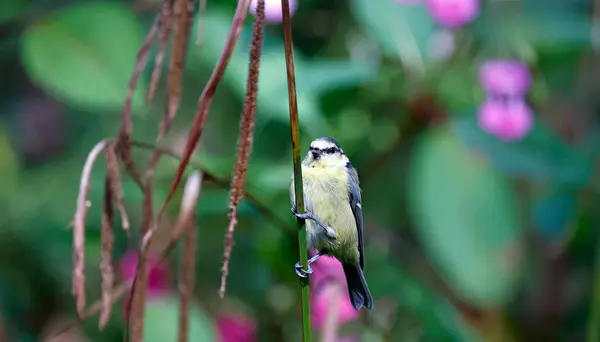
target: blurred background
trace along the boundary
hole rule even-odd
[[[312,139],[324,135],[335,136],[358,169],[361,179],[365,225],[366,277],[375,301],[374,310],[357,312],[350,307],[339,263],[325,258],[316,263],[312,289],[312,322],[316,341],[600,341],[600,190],[598,179],[600,67],[600,4],[590,0],[347,0],[343,1],[291,0],[303,155]],[[101,138],[114,137],[136,55],[161,1],[1,0],[0,11],[0,341],[121,341],[124,328],[124,301],[118,301],[108,326],[100,332],[96,317],[78,325],[71,291],[72,235],[70,228],[82,166],[89,149]],[[258,341],[301,341],[299,286],[293,267],[298,258],[295,222],[289,210],[288,187],[292,163],[280,5],[278,0],[266,0],[267,21],[259,86],[257,121],[247,189],[271,214],[262,214],[255,203],[242,202],[225,300],[218,297],[224,233],[228,222],[228,188],[206,182],[197,209],[199,238],[195,297],[189,341],[253,342]],[[229,180],[233,164],[247,71],[251,16],[212,105],[210,117],[193,161],[214,175]],[[235,0],[207,1],[206,14],[195,17],[185,75],[182,107],[164,145],[176,152],[183,149],[198,98],[224,44],[236,4]],[[174,341],[177,329],[179,249],[152,271],[144,341]],[[86,268],[88,303],[100,298],[100,221],[105,173],[101,164],[93,171],[86,239]],[[123,176],[125,203],[133,228],[129,239],[117,223],[114,257],[120,280],[130,279],[135,266],[142,197],[133,180]],[[164,81],[153,103],[145,105],[155,50],[139,84],[133,107],[135,141],[153,143],[165,105]],[[155,204],[164,199],[178,160],[164,156],[156,172]],[[168,232],[179,210],[180,191],[160,229]],[[145,165],[149,152],[136,148],[134,158]]]

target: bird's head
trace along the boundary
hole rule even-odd
[[[335,139],[328,137],[321,137],[312,141],[310,145],[309,151],[303,162],[307,166],[314,168],[345,167],[349,165],[349,160]]]

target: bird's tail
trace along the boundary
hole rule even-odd
[[[368,309],[372,309],[373,301],[370,293],[362,270],[359,266],[346,263],[342,264],[346,279],[350,299],[353,306],[357,311],[363,306]]]

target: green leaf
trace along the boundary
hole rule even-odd
[[[488,42],[495,50],[499,46],[509,49],[518,54],[520,58],[531,60],[534,54],[539,54],[540,51],[561,53],[570,47],[578,47],[583,48],[591,46],[591,21],[587,15],[561,10],[548,10],[548,6],[544,4],[543,11],[533,10],[521,13],[506,13],[502,16],[495,13],[489,13],[475,22],[474,32],[482,42]]]
[[[352,9],[357,20],[366,30],[369,35],[380,43],[386,54],[400,57],[405,65],[419,70],[423,68],[426,48],[430,37],[436,29],[436,25],[423,5],[406,5],[400,4],[394,0],[352,0]]]
[[[144,341],[149,342],[160,342],[175,340],[178,332],[179,312],[179,300],[174,297],[169,296],[161,298],[154,298],[149,300],[145,314],[144,335]],[[198,307],[193,305],[190,310],[189,319],[188,342],[212,342],[217,340],[213,323],[207,315]]]
[[[457,111],[466,109],[470,109],[477,105],[483,100],[485,96],[484,92],[479,83],[477,75],[478,70],[474,69],[471,61],[466,61],[465,63],[444,65],[428,73],[429,78],[428,83],[436,92],[439,99],[449,111]]]
[[[0,160],[3,160],[0,164],[0,178],[3,180],[0,184],[0,191],[12,194],[15,190],[15,184],[18,180],[20,166],[15,152],[11,144],[8,133],[8,129],[4,125],[0,125]]]
[[[26,30],[22,39],[22,59],[29,76],[36,82],[62,101],[89,110],[117,110],[122,107],[125,99],[128,82],[135,65],[137,51],[141,45],[143,38],[142,28],[134,13],[124,4],[103,2],[91,3],[76,3],[65,10],[54,13],[49,17],[34,24]],[[144,105],[142,96],[145,91],[146,84],[141,79],[134,101],[134,110]]]
[[[567,146],[558,139],[556,135],[540,122],[536,121],[532,130],[523,140],[509,143],[500,140],[488,133],[483,131],[478,125],[475,114],[457,118],[451,122],[451,128],[464,143],[471,148],[475,149],[489,159],[492,165],[500,171],[513,176],[524,177],[540,180],[548,179],[563,183],[577,185],[584,185],[591,175],[593,159],[590,154],[577,151]]]
[[[321,93],[338,88],[355,86],[371,79],[377,75],[377,66],[364,62],[342,61],[314,60],[303,66],[297,76],[297,90],[301,92],[308,91],[317,93]]]
[[[556,188],[552,190],[537,201],[532,211],[532,221],[541,235],[547,238],[553,238],[558,236],[566,230],[570,220],[573,220],[576,213],[576,198],[573,190]]]
[[[409,203],[417,227],[417,233],[427,252],[439,267],[447,280],[464,300],[478,306],[499,307],[512,298],[521,273],[524,255],[524,236],[517,214],[517,200],[510,184],[493,169],[467,150],[454,135],[444,130],[437,130],[424,135],[414,151],[409,177]]]

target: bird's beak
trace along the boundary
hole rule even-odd
[[[320,153],[316,151],[311,151],[311,153],[314,160],[315,158],[315,160],[319,158],[320,157]]]

